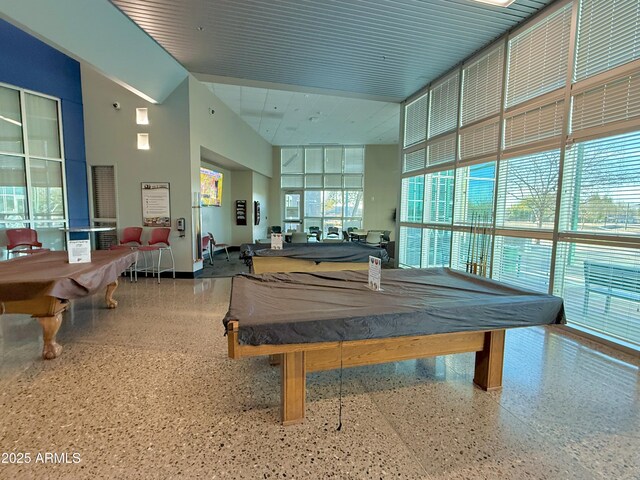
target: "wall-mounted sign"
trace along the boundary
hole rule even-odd
[[[142,203],[143,225],[150,227],[171,227],[170,202],[170,184],[167,182],[144,182],[141,184],[142,192]]]
[[[236,225],[247,225],[247,210],[246,212],[247,204],[247,200],[236,200]]]

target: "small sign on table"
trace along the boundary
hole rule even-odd
[[[91,244],[90,240],[69,240],[68,243],[68,259],[69,263],[91,263]]]
[[[378,291],[382,291],[381,284],[381,259],[373,256],[369,256],[368,284],[368,286],[371,290]]]
[[[283,248],[283,238],[281,233],[272,233],[271,236],[271,249],[278,250],[282,250]]]

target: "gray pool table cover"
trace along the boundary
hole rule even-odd
[[[274,273],[258,275],[242,274],[233,278],[230,308],[223,321],[225,325],[231,320],[239,320],[239,343],[249,345],[304,343],[354,340],[500,329],[538,325],[566,323],[562,298],[512,287],[499,282],[444,268],[428,269],[390,269],[382,271],[381,292],[372,291],[367,287],[368,271],[351,271],[304,273]]]

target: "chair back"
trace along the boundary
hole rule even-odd
[[[35,230],[28,228],[19,228],[15,229],[7,229],[6,233],[8,240],[7,250],[11,250],[19,246],[38,247],[42,247],[42,243],[38,242],[37,233]]]
[[[386,242],[389,242],[390,240],[390,235],[391,231],[387,230],[386,230],[382,232],[382,240]]]
[[[202,237],[202,248],[203,250],[207,250],[209,246],[211,239],[212,238],[207,235]]]
[[[217,245],[214,237],[212,233],[210,232],[208,232],[208,236],[210,239],[211,245],[215,247]]]
[[[151,236],[148,243],[149,245],[164,244],[170,247],[169,236],[172,228],[162,227],[154,228],[151,233]]]
[[[303,232],[293,232],[292,234],[292,238],[291,242],[294,243],[307,243],[308,239],[307,238],[307,234]]]
[[[282,229],[281,226],[277,225],[273,226],[271,226],[271,233],[282,233]]]
[[[137,245],[141,245],[141,238],[143,229],[140,227],[125,227],[123,230],[121,239],[120,244],[134,243]]]
[[[369,231],[366,236],[365,243],[375,245],[379,245],[380,243],[382,234],[378,231]]]
[[[344,241],[348,241],[350,240],[349,233],[345,230],[343,230],[343,239]]]
[[[328,227],[328,235],[339,235],[339,228],[337,227]]]

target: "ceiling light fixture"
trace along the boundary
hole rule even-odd
[[[474,1],[487,4],[503,7],[507,7],[512,4],[516,0],[474,0]]]

